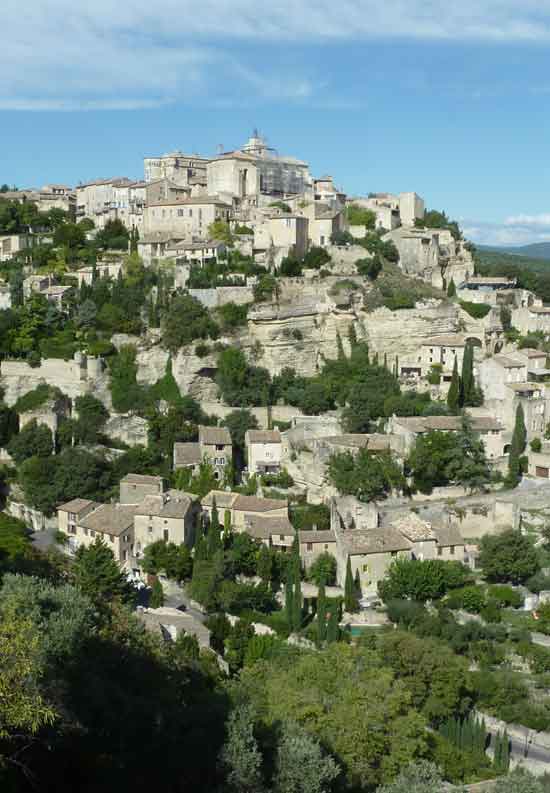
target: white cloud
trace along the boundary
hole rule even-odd
[[[3,43],[0,52],[0,109],[140,108],[201,97],[207,89],[213,102],[238,101],[244,88],[255,98],[301,101],[323,97],[322,88],[311,75],[285,66],[284,47],[276,58],[268,54],[263,69],[244,65],[244,52],[248,46],[299,41],[304,43],[385,38],[542,42],[550,41],[550,0],[464,0],[460,3],[449,3],[442,0],[340,0],[283,0],[265,4],[250,0],[203,0],[198,4],[189,0],[96,0],[92,3],[70,0],[2,0]]]
[[[550,213],[541,213],[543,214],[532,215],[522,214],[510,217],[505,220],[505,225],[510,226],[535,227],[541,227],[550,228]]]
[[[464,234],[467,238],[479,244],[506,246],[524,245],[532,243],[550,241],[550,216],[546,216],[548,222],[535,224],[524,223],[520,219],[530,216],[518,216],[517,220],[509,217],[503,224],[466,221],[462,226]],[[518,221],[512,223],[513,219]]]

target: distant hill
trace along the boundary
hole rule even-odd
[[[480,250],[505,253],[510,255],[527,257],[534,259],[541,259],[550,260],[550,242],[543,242],[539,243],[535,243],[522,246],[492,246],[482,245],[476,246]]]

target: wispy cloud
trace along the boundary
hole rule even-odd
[[[256,99],[303,101],[325,98],[317,75],[309,74],[306,67],[284,69],[284,49],[277,58],[266,57],[263,69],[246,63],[242,52],[263,42],[269,47],[280,44],[358,41],[369,39],[418,39],[438,41],[550,42],[550,0],[464,0],[460,3],[443,3],[439,0],[340,0],[280,0],[276,3],[258,4],[257,0],[203,0],[198,4],[189,0],[94,0],[93,4],[66,0],[2,0],[3,41],[0,56],[0,109],[58,110],[112,108],[128,109],[150,107],[173,101],[191,101],[208,91],[214,101],[238,101],[244,88]]]
[[[480,244],[510,246],[550,241],[550,213],[534,216],[523,215],[508,218],[502,223],[488,223],[472,221],[465,221],[462,225],[465,236],[475,242]]]

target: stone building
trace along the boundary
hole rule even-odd
[[[343,499],[333,499],[331,503],[331,528],[336,540],[337,581],[340,586],[344,585],[349,558],[353,577],[358,574],[363,596],[376,594],[378,584],[385,576],[392,562],[398,558],[423,560],[439,558],[452,559],[463,562],[465,557],[465,543],[457,528],[446,526],[439,528],[411,512],[393,518],[389,525],[380,526],[378,512],[375,504],[361,504],[351,497]]]
[[[112,551],[117,562],[122,566],[129,566],[132,556],[134,516],[137,505],[107,504],[101,504],[83,499],[76,499],[58,507],[58,529],[68,536],[68,547],[71,552],[75,552],[81,546],[87,547],[100,537]]]
[[[162,180],[168,180],[176,185],[190,188],[198,186],[206,187],[207,182],[206,171],[210,159],[196,154],[187,154],[180,151],[176,151],[156,157],[144,157],[144,178],[147,183]]]
[[[126,505],[131,504],[136,505],[141,504],[146,497],[162,495],[164,487],[162,477],[129,473],[120,482],[119,486],[120,490],[120,503]]]
[[[83,284],[90,286],[93,282],[94,278],[108,278],[113,280],[117,279],[122,271],[122,263],[119,261],[103,261],[99,260],[94,267],[90,266],[83,267],[77,270],[75,274],[78,280],[78,285],[79,289]]]
[[[335,557],[337,552],[335,533],[331,530],[322,530],[315,529],[311,530],[303,530],[299,532],[299,541],[300,557],[307,571],[317,559],[324,553],[329,553]]]
[[[33,246],[34,238],[28,234],[0,234],[0,262],[4,262],[8,261],[14,256],[22,251],[26,251]]]
[[[269,518],[288,518],[288,504],[285,500],[262,498],[254,496],[246,496],[228,491],[212,491],[202,499],[201,505],[206,516],[210,519],[214,501],[219,515],[219,520],[223,525],[225,512],[229,513],[231,524],[235,531],[240,532],[246,531],[246,527],[252,517],[261,520]]]
[[[225,428],[199,426],[199,439],[197,443],[174,443],[173,462],[174,470],[181,468],[190,468],[194,473],[198,472],[200,464],[204,459],[213,467],[215,479],[222,480],[224,476],[226,466],[232,462],[232,443],[229,431]]]
[[[281,435],[278,430],[248,430],[245,435],[245,444],[247,456],[247,467],[250,474],[275,474],[279,472],[281,468],[281,464],[282,446]]]
[[[287,214],[279,214],[271,217],[255,227],[254,232],[254,253],[266,255],[270,252],[274,255],[277,263],[285,256],[292,254],[298,258],[304,258],[308,248],[308,218]]]
[[[216,221],[223,221],[228,222],[230,218],[231,204],[211,196],[191,198],[163,200],[146,206],[144,212],[143,230],[145,238],[152,234],[158,233],[172,235],[169,239],[193,241],[193,237],[203,241],[207,236],[210,225]]]
[[[209,194],[222,196],[259,206],[261,197],[276,198],[313,192],[313,183],[308,164],[295,158],[280,155],[273,149],[269,148],[264,140],[256,132],[241,149],[225,153],[213,158],[207,165],[207,189]]]
[[[198,510],[193,499],[182,491],[172,489],[156,495],[147,495],[136,509],[134,519],[134,555],[138,563],[147,546],[158,541],[163,541],[179,545],[184,544],[192,548],[195,540],[195,532],[198,516]]]
[[[421,436],[431,431],[448,432],[458,432],[462,428],[462,416],[447,416],[405,417],[393,416],[389,421],[388,429],[392,432],[400,451],[401,456],[408,457],[417,439]],[[472,429],[483,441],[487,457],[490,461],[504,456],[507,439],[505,428],[498,420],[491,416],[471,415],[469,421]]]
[[[550,333],[550,306],[537,305],[533,305],[522,307],[512,311],[512,325],[525,335],[530,333],[541,332],[546,335]]]

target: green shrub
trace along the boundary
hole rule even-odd
[[[211,347],[207,344],[201,341],[195,348],[195,355],[200,358],[205,357],[209,355],[211,351]]]
[[[51,399],[55,399],[62,395],[60,390],[52,386],[45,384],[40,384],[33,390],[26,393],[18,399],[13,408],[16,413],[21,414],[30,411],[35,411]]]
[[[455,590],[446,598],[445,605],[452,609],[463,609],[471,613],[478,613],[482,610],[486,603],[485,590],[479,586],[472,585]]]
[[[488,593],[489,597],[496,601],[501,606],[506,607],[519,608],[523,602],[523,598],[520,593],[509,586],[502,584],[503,585],[497,584],[489,586]]]
[[[472,318],[477,319],[482,319],[491,311],[491,306],[483,304],[476,303],[465,301],[460,300],[459,303],[462,309],[468,313]]]
[[[247,319],[248,305],[238,305],[231,302],[221,306],[218,310],[218,314],[220,318],[223,329],[233,329],[241,326],[246,325]]]

